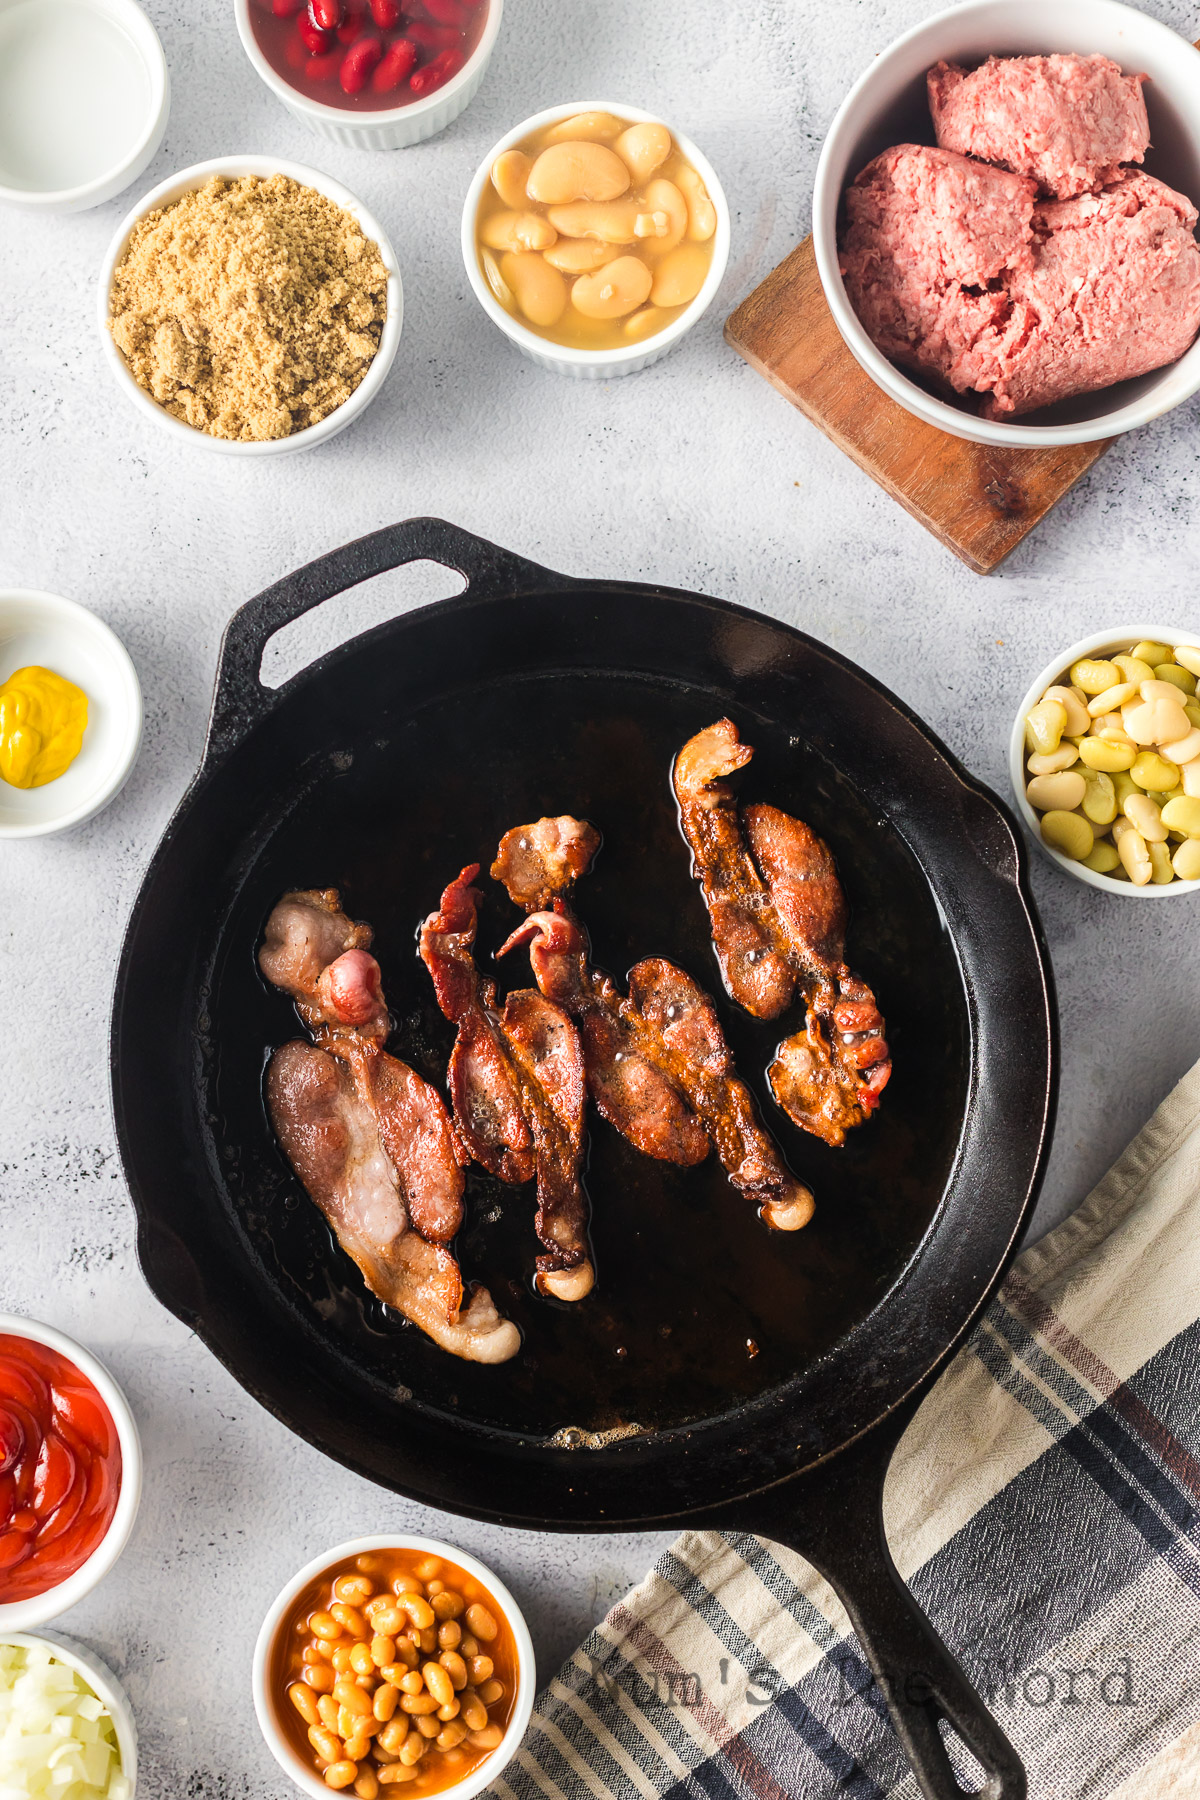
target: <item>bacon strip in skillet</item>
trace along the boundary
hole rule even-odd
[[[554,818],[544,817],[534,824],[512,828],[502,838],[489,874],[505,886],[513,902],[528,913],[548,907],[555,897],[565,897],[576,880],[588,869],[600,844],[600,833],[589,823],[564,815]]]
[[[449,1069],[449,1084],[458,1130],[472,1156],[499,1179],[516,1184],[536,1177],[538,1206],[535,1226],[547,1253],[537,1258],[538,1289],[565,1301],[583,1298],[595,1283],[587,1239],[588,1206],[580,1178],[586,1092],[582,1047],[573,1023],[561,1009],[532,989],[508,995],[502,1013],[495,1006],[495,982],[480,977],[473,959],[479,892],[471,885],[480,868],[474,863],[444,890],[439,911],[428,917],[421,931],[420,954],[430,972],[442,1012],[459,1027]]]
[[[589,1091],[600,1113],[645,1154],[686,1166],[702,1161],[712,1140],[733,1185],[758,1205],[765,1222],[780,1230],[795,1230],[807,1223],[813,1211],[812,1195],[785,1167],[774,1144],[757,1119],[750,1094],[737,1077],[711,1001],[685,973],[662,959],[643,960],[630,972],[628,997],[623,997],[611,979],[590,965],[586,935],[561,898],[551,911],[534,912],[508,939],[499,955],[527,942],[538,988],[578,1022],[583,1041]]]
[[[799,993],[807,1005],[806,1027],[780,1044],[768,1075],[775,1098],[796,1124],[836,1147],[876,1109],[892,1069],[881,1016],[871,989],[844,963],[846,907],[831,851],[806,824],[766,804],[740,808],[726,778],[751,761],[753,748],[740,742],[736,726],[726,717],[696,735],[680,751],[673,770],[674,792],[711,922],[714,944],[728,993],[756,1018],[775,1019]]]
[[[258,962],[266,979],[291,996],[315,1043],[294,1040],[275,1051],[267,1071],[266,1102],[277,1137],[302,1183],[376,1295],[407,1317],[443,1348],[466,1360],[490,1363],[508,1360],[520,1346],[518,1329],[499,1315],[486,1289],[475,1286],[464,1307],[461,1271],[448,1245],[461,1225],[463,1180],[453,1128],[441,1098],[415,1071],[383,1050],[390,1028],[378,963],[368,952],[371,928],[353,922],[341,911],[337,890],[291,892],[282,897],[269,918]]]

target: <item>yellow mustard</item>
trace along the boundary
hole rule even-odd
[[[26,789],[45,785],[63,774],[79,754],[88,720],[88,697],[78,686],[45,667],[30,665],[15,671],[0,687],[0,779],[16,787]]]

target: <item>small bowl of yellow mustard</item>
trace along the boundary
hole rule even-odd
[[[119,793],[134,766],[142,734],[142,699],[137,676],[126,649],[107,625],[78,602],[36,590],[0,590],[0,839],[45,836],[69,830],[95,816]]]

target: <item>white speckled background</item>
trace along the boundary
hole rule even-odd
[[[148,721],[141,761],[119,802],[73,838],[0,847],[0,1307],[43,1317],[80,1336],[108,1360],[136,1406],[146,1451],[146,1493],[135,1537],[115,1575],[61,1624],[94,1645],[122,1674],[141,1723],[145,1800],[263,1800],[286,1790],[255,1729],[246,1674],[258,1617],[280,1583],[301,1562],[341,1536],[403,1524],[460,1539],[495,1564],[527,1608],[545,1675],[652,1558],[660,1537],[541,1537],[461,1524],[393,1498],[324,1461],[257,1408],[144,1288],[107,1105],[106,1038],[110,985],[125,919],[149,854],[199,758],[219,635],[232,610],[272,580],[330,547],[408,514],[435,512],[569,573],[652,579],[733,599],[797,624],[857,659],[924,715],[972,770],[1001,790],[1010,717],[1031,674],[1072,638],[1131,620],[1200,624],[1200,469],[1195,402],[1119,445],[992,579],[970,575],[723,346],[721,320],[807,230],[811,181],[823,131],[844,89],[888,39],[933,9],[922,0],[604,0],[510,0],[497,54],[474,107],[441,138],[406,153],[344,152],[304,133],[264,90],[241,53],[228,0],[148,0],[170,62],[175,101],[164,147],[137,189],[219,152],[271,151],[314,164],[347,183],[387,224],[404,270],[408,311],[399,356],[381,396],[359,425],[313,454],[247,465],[167,442],[112,387],[95,342],[93,281],[112,231],[136,193],[73,219],[0,213],[0,585],[48,588],[86,602],[124,637],[144,684]],[[456,248],[462,193],[479,159],[508,126],[551,102],[602,95],[658,110],[692,134],[719,168],[735,213],[726,285],[707,320],[658,368],[613,385],[569,384],[534,370],[503,341],[472,300]],[[1033,1230],[1039,1234],[1073,1207],[1197,1053],[1197,900],[1139,907],[1093,893],[1036,859],[1033,876],[1059,979],[1064,1059],[1057,1145]],[[388,613],[453,590],[458,580],[428,566],[362,588],[297,630],[290,665]],[[1189,37],[1200,33],[1196,6],[1157,0],[1151,9]]]

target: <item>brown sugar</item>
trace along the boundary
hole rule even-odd
[[[378,350],[387,308],[387,271],[376,243],[366,238],[352,215],[318,192],[280,174],[269,177],[214,178],[139,222],[113,278],[109,323],[115,343],[138,384],[172,415],[215,437],[246,442],[284,438],[320,421],[344,403],[359,385]]]

